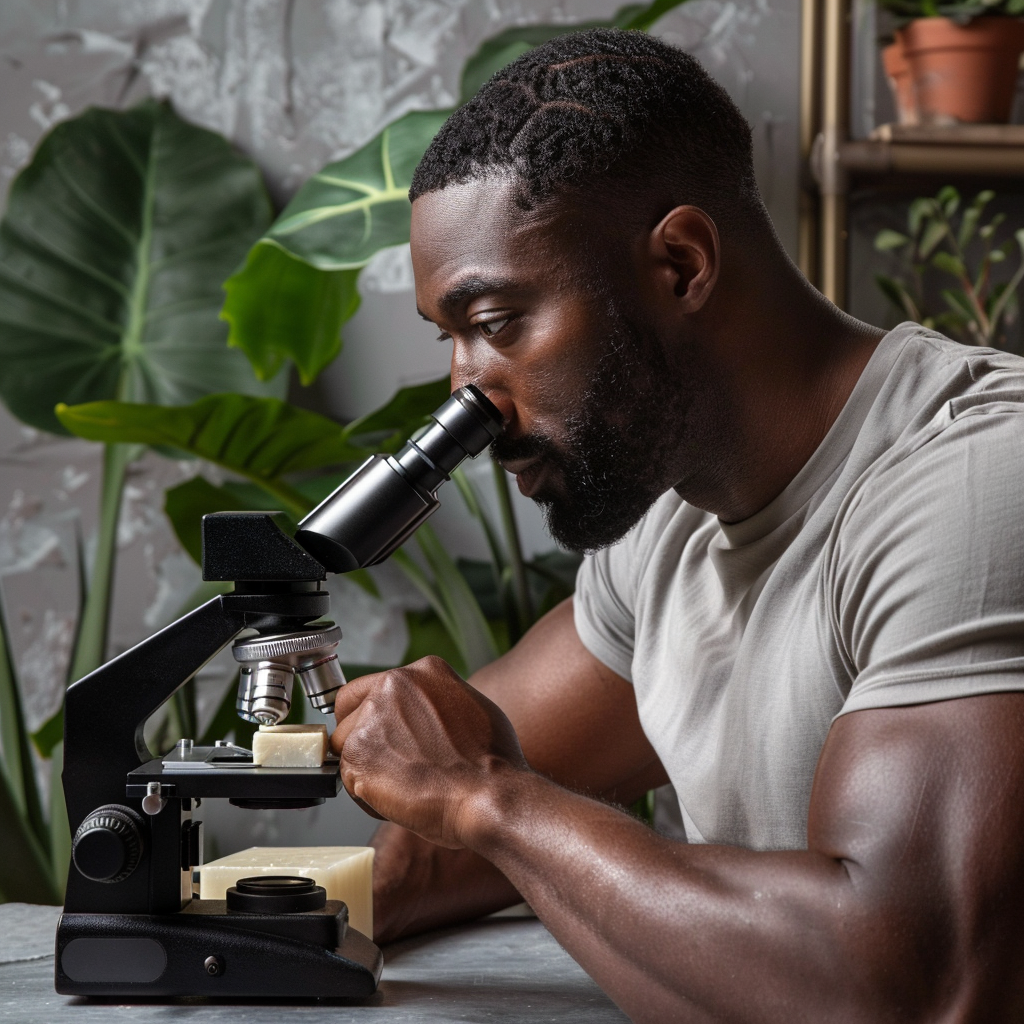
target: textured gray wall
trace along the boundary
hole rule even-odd
[[[5,0],[0,8],[0,194],[27,160],[46,129],[92,105],[126,107],[148,95],[169,97],[181,116],[224,134],[260,163],[276,201],[284,202],[309,173],[361,146],[385,124],[407,110],[445,107],[454,103],[461,66],[480,41],[512,23],[566,22],[606,16],[619,6],[614,0],[153,0]],[[95,528],[99,447],[26,429],[0,408],[0,574],[31,726],[41,723],[58,703],[75,617],[74,537],[79,528],[87,538]],[[798,168],[799,0],[693,0],[661,21],[656,33],[696,54],[732,94],[754,127],[758,178],[781,236],[792,252],[795,248]],[[399,386],[444,374],[447,354],[415,314],[407,250],[383,253],[363,275],[364,306],[345,331],[345,351],[303,401],[339,417],[357,416],[381,403]],[[120,533],[112,653],[125,649],[171,619],[198,581],[198,571],[177,545],[161,514],[163,489],[197,470],[150,454],[131,471]],[[221,852],[244,841],[362,842],[370,823],[345,800],[332,807],[285,817],[237,812],[213,801],[203,816],[218,818]],[[373,602],[338,580],[348,660],[372,662],[404,650],[400,587],[386,603]],[[480,550],[478,539],[449,502],[438,525],[446,541],[470,554]],[[528,548],[549,547],[534,510],[523,507]],[[224,669],[216,666],[203,676],[210,695],[223,685]]]

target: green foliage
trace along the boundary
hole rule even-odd
[[[985,221],[985,211],[995,194],[989,190],[981,191],[961,212],[961,198],[956,189],[948,185],[933,198],[917,198],[910,204],[906,234],[888,228],[875,235],[875,249],[899,255],[904,267],[901,276],[876,275],[876,282],[889,301],[907,318],[940,330],[961,341],[986,346],[1005,346],[1007,327],[1015,321],[1018,307],[1017,292],[1024,277],[1024,229],[1016,230],[1013,237],[997,243],[997,233],[1005,218],[1000,213]],[[1019,265],[1008,281],[993,283],[993,267],[1013,255],[1019,249]],[[935,291],[935,285],[946,307],[936,312],[928,309],[927,297]]]
[[[218,318],[222,282],[269,224],[271,208],[258,170],[219,136],[179,120],[167,104],[148,101],[126,112],[93,109],[54,128],[13,183],[0,235],[0,396],[13,414],[31,426],[59,434],[67,432],[54,413],[57,403],[132,400],[165,405],[192,401],[212,392],[229,390],[264,396],[284,394],[285,379],[260,384],[243,356],[226,348],[227,328]],[[49,821],[45,820],[7,636],[0,617],[0,809],[6,858],[0,881],[3,898],[59,902],[66,876],[70,841],[60,781],[63,717],[59,711],[31,737],[39,754],[51,758]],[[90,576],[86,579],[84,550],[79,552],[81,605],[67,683],[94,669],[105,660],[119,512],[126,469],[140,448],[109,442],[104,452],[99,523]]]
[[[378,250],[408,241],[411,207],[407,195],[415,165],[450,111],[405,114],[359,151],[322,169],[303,186],[253,250],[244,268],[227,281],[223,316],[231,326],[230,343],[248,355],[262,376],[276,371],[286,357],[295,362],[305,385],[336,357],[341,346],[340,327],[357,309],[356,276]],[[298,320],[287,316],[294,309],[305,310]]]
[[[116,443],[137,443],[171,448],[196,456],[237,473],[266,488],[293,513],[302,511],[307,502],[282,479],[285,475],[324,468],[359,459],[363,452],[349,444],[345,429],[325,417],[274,399],[260,399],[234,393],[208,396],[188,406],[173,407],[117,402],[98,402],[72,407],[60,404],[56,413],[69,431],[88,440]]]
[[[878,6],[894,15],[901,24],[917,18],[936,17],[947,17],[961,24],[965,24],[977,17],[985,15],[1018,17],[1024,14],[1024,0],[876,0]]]
[[[225,348],[226,328],[218,319],[222,282],[270,222],[271,209],[257,169],[219,136],[181,121],[167,105],[149,101],[127,112],[93,109],[56,127],[40,145],[31,163],[15,179],[0,230],[0,395],[13,414],[27,424],[55,433],[66,432],[52,412],[57,401],[80,403],[110,398],[168,405],[186,403],[214,390],[281,395],[284,384],[259,385],[242,356]]]
[[[359,269],[323,271],[293,256],[276,244],[269,242],[255,246],[249,253],[243,269],[225,282],[226,299],[221,316],[231,324],[231,345],[244,351],[260,380],[270,380],[279,372],[287,354],[293,359],[302,384],[307,386],[337,356],[341,345],[340,328],[357,310],[361,300],[355,284]]]
[[[175,408],[111,402],[59,408],[59,415],[70,431],[87,439],[126,444],[151,444],[199,456],[250,481],[249,490],[234,482],[217,487],[200,476],[167,491],[165,509],[182,544],[198,562],[201,554],[200,518],[208,512],[281,506],[297,521],[339,482],[337,474],[304,493],[293,476],[360,460],[375,451],[393,451],[449,394],[448,378],[400,390],[384,407],[344,428],[320,416],[271,399],[256,399],[235,395],[211,396],[187,407]],[[493,659],[501,652],[468,583],[427,524],[415,536],[425,563],[421,564],[403,551],[392,557],[432,607],[454,643],[460,665],[470,673]],[[371,591],[374,587],[366,574],[348,574]]]
[[[353,444],[369,450],[385,452],[396,452],[412,432],[429,421],[429,416],[449,397],[451,389],[449,377],[445,377],[419,385],[402,388],[381,408],[350,423],[345,429],[346,435]]]

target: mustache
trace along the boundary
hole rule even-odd
[[[550,437],[539,434],[528,434],[517,437],[512,437],[502,433],[491,443],[490,450],[491,458],[498,462],[542,457],[559,461],[562,453]]]

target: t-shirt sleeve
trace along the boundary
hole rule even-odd
[[[632,680],[632,666],[634,647],[634,603],[631,595],[636,591],[628,571],[630,559],[627,549],[628,539],[624,542],[586,557],[578,571],[574,601],[574,618],[577,632],[584,646],[600,661],[626,680]]]
[[[843,515],[831,554],[831,619],[852,686],[841,713],[1024,689],[1024,403],[992,402],[966,408],[926,442],[854,493]]]

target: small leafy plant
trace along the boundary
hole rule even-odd
[[[986,15],[1019,16],[1024,15],[1024,0],[876,0],[878,6],[894,15],[901,24],[914,19],[930,17],[946,17],[963,25],[977,17]]]
[[[995,195],[990,189],[980,192],[963,208],[958,190],[948,185],[933,198],[917,198],[910,204],[906,233],[888,229],[880,231],[873,242],[877,251],[897,253],[903,259],[905,270],[901,276],[875,275],[879,288],[901,313],[927,327],[938,329],[963,342],[984,346],[1006,347],[1006,328],[1015,321],[1018,310],[1017,291],[1024,277],[1024,229],[997,243],[997,234],[1006,217],[1001,212],[985,220],[985,211]],[[1019,249],[1019,264],[1008,280],[993,281],[994,267],[1008,260]],[[933,313],[928,307],[936,288],[946,307]]]

